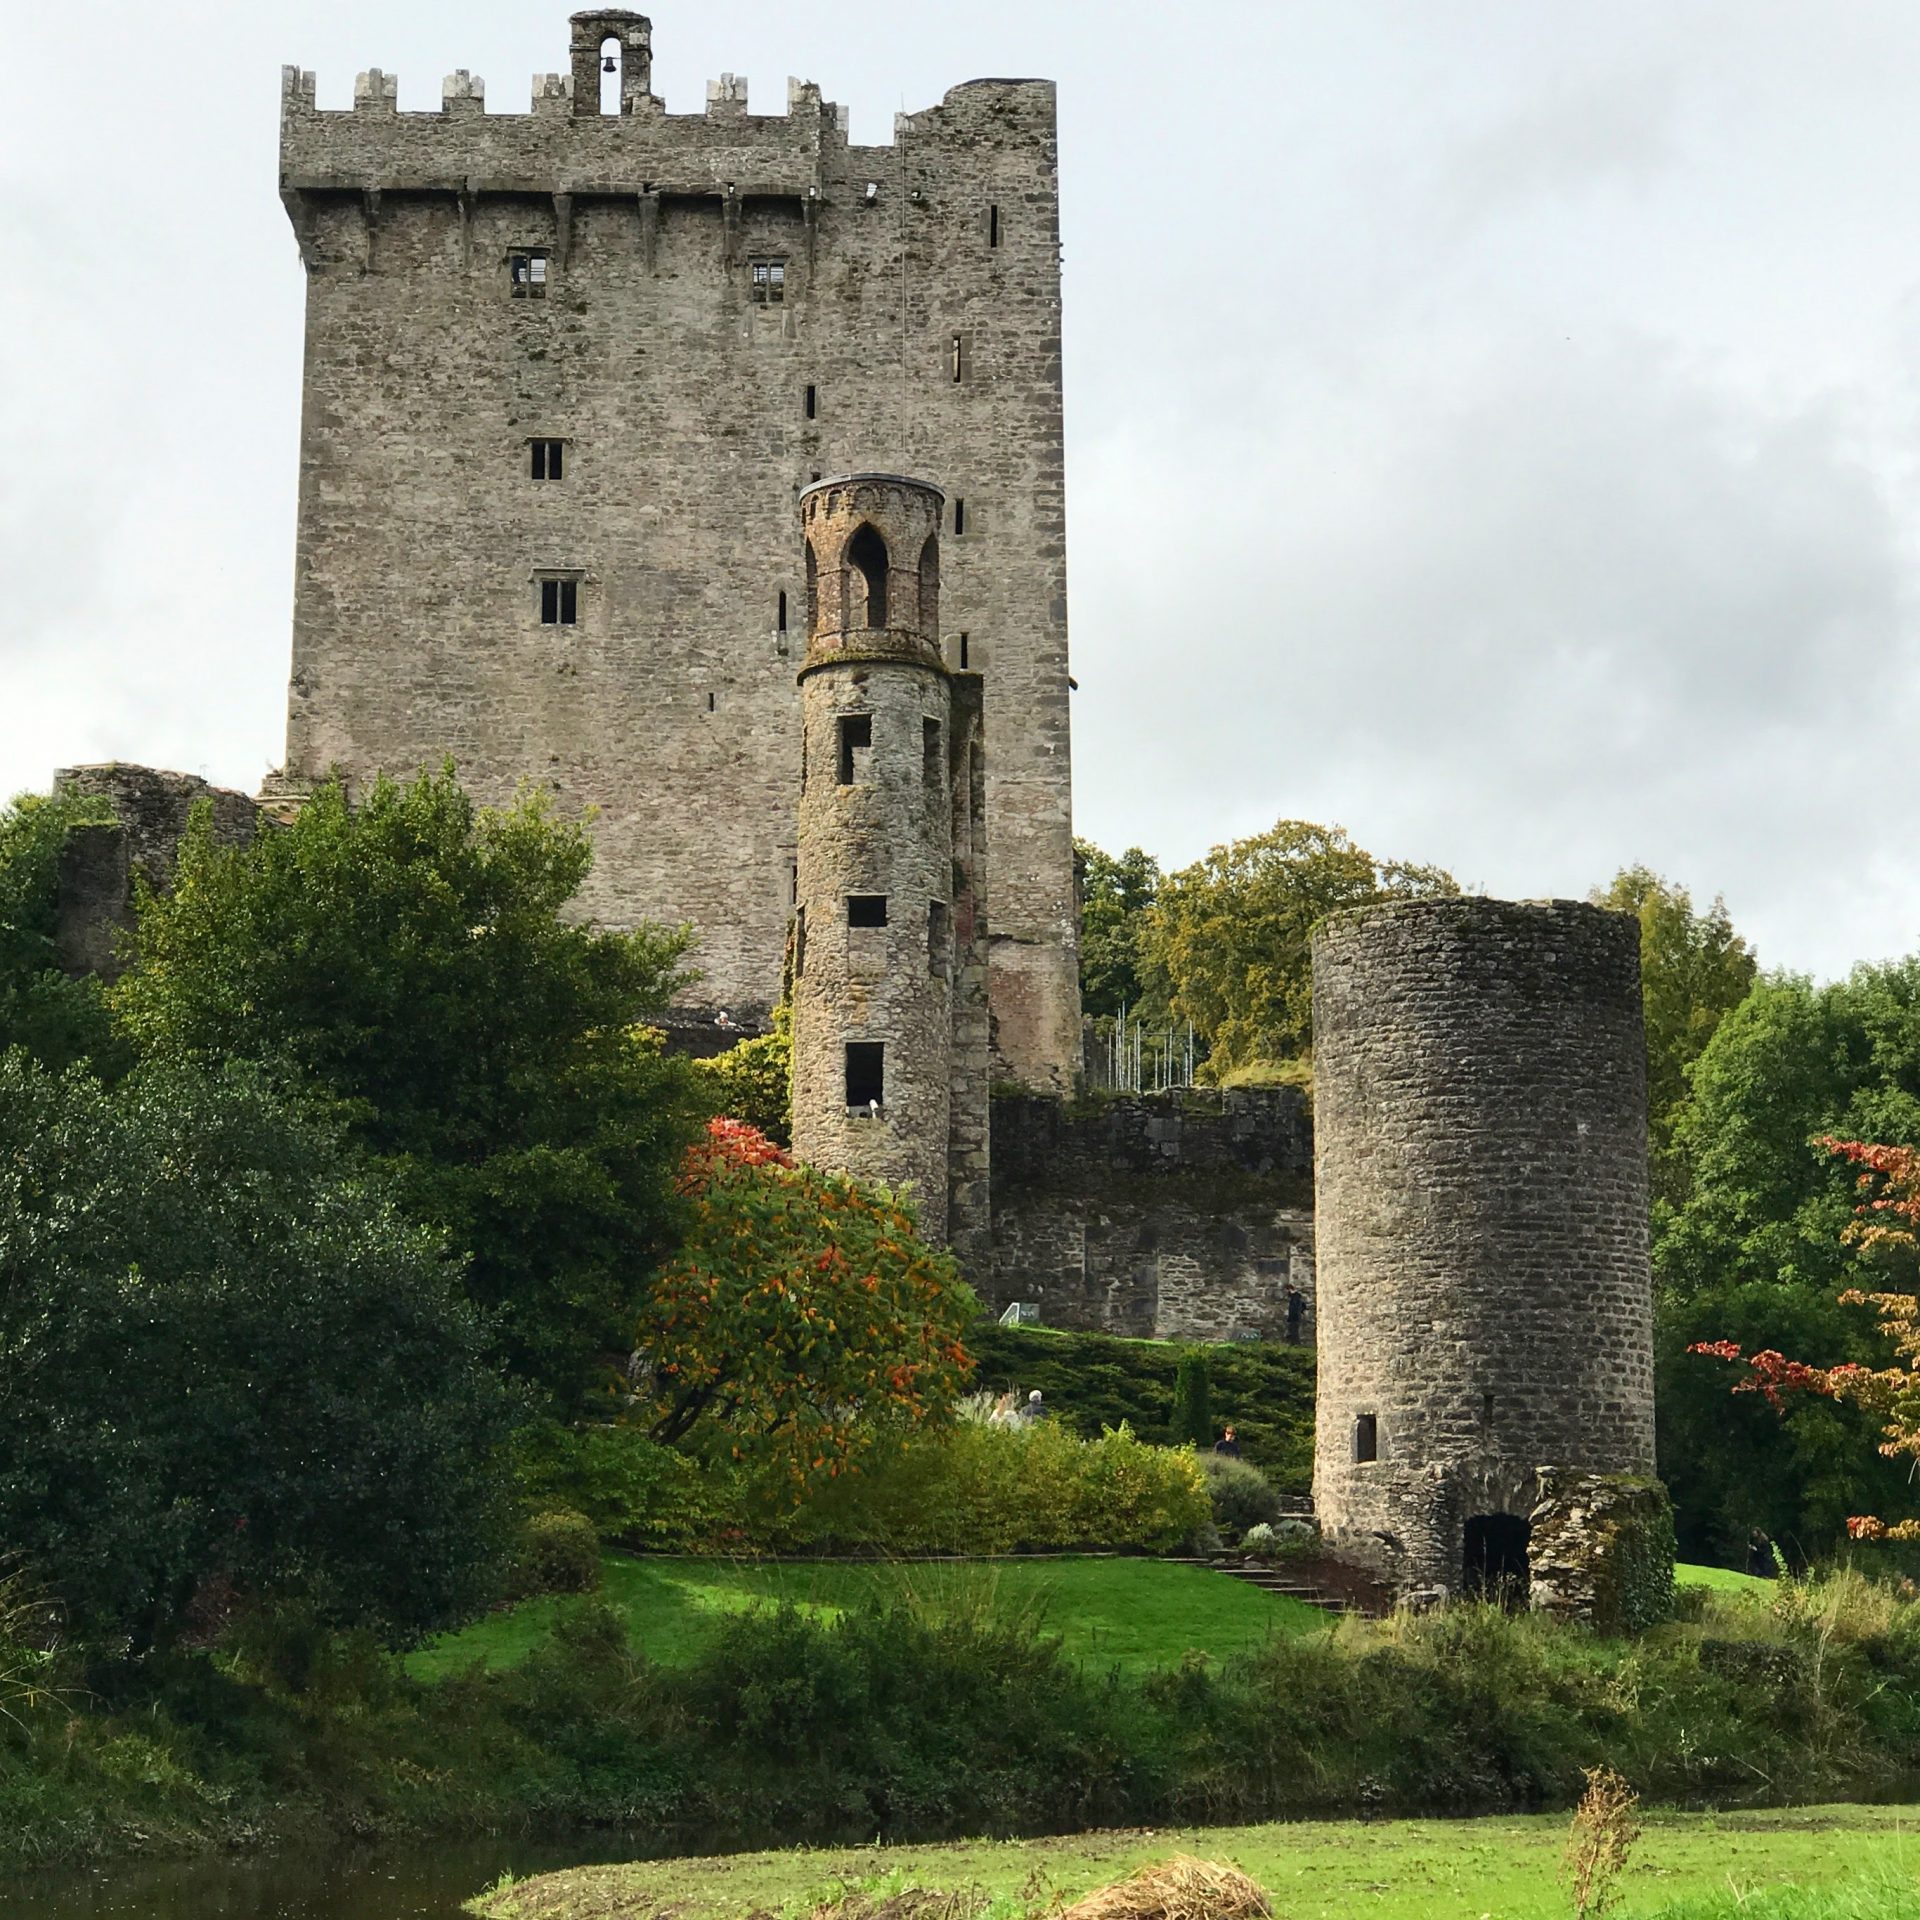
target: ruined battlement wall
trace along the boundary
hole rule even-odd
[[[136,880],[160,892],[172,886],[179,844],[196,804],[207,803],[214,842],[221,845],[246,844],[257,832],[262,810],[247,795],[214,786],[195,776],[113,761],[61,769],[54,775],[56,795],[97,797],[112,807],[114,821],[71,828],[63,845],[57,879],[55,944],[59,965],[71,975],[95,974],[112,981],[125,968],[124,945],[134,930]]]
[[[987,955],[995,1077],[1067,1091],[1078,1055],[1077,933],[1072,877],[1055,90],[1046,82],[981,81],[897,121],[891,146],[849,146],[844,114],[801,85],[783,115],[753,116],[737,78],[717,86],[706,114],[669,114],[650,92],[648,23],[632,14],[577,19],[571,73],[542,87],[531,115],[487,114],[481,83],[455,75],[440,113],[400,113],[391,76],[368,73],[355,110],[319,111],[307,74],[291,72],[283,99],[281,183],[306,272],[307,320],[288,756],[274,790],[296,795],[338,768],[353,788],[453,756],[470,791],[497,804],[534,779],[592,818],[597,859],[581,907],[604,925],[690,921],[698,935],[689,1012],[754,1028],[777,997],[793,897],[805,582],[796,501],[824,473],[921,472],[943,489],[942,644],[948,667],[981,675],[996,899]],[[624,46],[623,112],[597,113],[600,28]],[[534,477],[533,442],[560,446],[563,478]],[[570,621],[544,618],[547,583],[567,589]],[[515,286],[516,262],[539,253],[542,280]]]
[[[1101,1098],[1081,1103],[1003,1093],[993,1100],[993,1269],[977,1288],[996,1311],[1017,1300],[1035,1304],[1045,1324],[1134,1336],[1212,1340],[1285,1336],[1285,1288],[1290,1280],[1310,1303],[1303,1333],[1313,1339],[1312,1116],[1300,1090],[1281,1088],[1220,1092],[1195,1089]]]

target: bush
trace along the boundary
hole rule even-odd
[[[1004,1327],[983,1318],[966,1331],[966,1346],[978,1365],[973,1385],[992,1392],[1043,1390],[1054,1418],[1088,1438],[1124,1423],[1149,1444],[1177,1444],[1171,1413],[1177,1367],[1185,1348],[1165,1342],[1025,1326]],[[1212,1408],[1218,1420],[1234,1424],[1246,1458],[1267,1473],[1282,1492],[1306,1493],[1311,1481],[1314,1422],[1314,1359],[1311,1349],[1277,1342],[1233,1342],[1204,1346]]]
[[[524,1524],[511,1576],[511,1593],[516,1599],[544,1593],[586,1593],[599,1587],[601,1576],[599,1538],[591,1521],[584,1514],[566,1509],[551,1509],[531,1515]]]
[[[1125,1426],[1084,1442],[1052,1422],[1001,1428],[967,1422],[898,1445],[816,1491],[798,1510],[765,1509],[756,1535],[775,1545],[983,1554],[1077,1546],[1171,1551],[1206,1523],[1210,1512],[1196,1457],[1188,1450],[1145,1446]]]
[[[550,1423],[529,1430],[520,1439],[517,1464],[522,1491],[532,1506],[566,1507],[585,1515],[602,1541],[662,1552],[708,1549],[738,1541],[743,1520],[744,1484],[741,1476],[654,1441],[638,1427],[596,1425],[570,1429]]]
[[[0,1057],[0,1531],[82,1635],[129,1641],[136,1653],[166,1644],[190,1623],[197,1597],[220,1585],[304,1601],[324,1624],[365,1626],[400,1643],[476,1612],[496,1592],[511,1492],[503,1445],[517,1407],[484,1356],[483,1331],[439,1236],[403,1217],[386,1182],[357,1163],[332,1130],[240,1068],[211,1073],[149,1063],[111,1092],[76,1069],[56,1079],[16,1051]]]
[[[695,1072],[717,1116],[737,1120],[753,1127],[784,1148],[791,1145],[791,1006],[784,1002],[774,1010],[772,1031],[740,1042],[722,1054],[693,1062]]]
[[[1279,1495],[1265,1475],[1244,1460],[1211,1452],[1198,1456],[1216,1523],[1223,1534],[1237,1537],[1256,1525],[1273,1523],[1280,1515]]]
[[[1172,1418],[1172,1436],[1176,1444],[1183,1441],[1199,1447],[1210,1447],[1214,1439],[1207,1360],[1203,1351],[1191,1349],[1181,1355],[1176,1372]]]

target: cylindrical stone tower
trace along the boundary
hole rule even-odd
[[[793,1136],[796,1155],[810,1164],[915,1189],[922,1232],[935,1242],[946,1239],[954,1082],[954,907],[963,882],[954,862],[954,692],[940,652],[938,535],[945,495],[927,482],[885,474],[857,474],[818,482],[801,495],[808,602],[808,641],[800,679],[803,726],[793,997]]]
[[[1473,1590],[1527,1575],[1527,1528],[1544,1469],[1652,1475],[1654,1456],[1646,1073],[1637,921],[1576,902],[1516,903],[1461,897],[1359,909],[1332,917],[1313,937],[1318,1356],[1315,1504],[1327,1544],[1406,1589]]]

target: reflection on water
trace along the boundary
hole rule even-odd
[[[657,1850],[640,1834],[598,1833],[544,1841],[534,1838],[463,1839],[376,1849],[116,1865],[25,1874],[0,1887],[0,1914],[7,1920],[458,1920],[463,1903],[509,1872],[521,1877],[578,1865],[634,1859]]]

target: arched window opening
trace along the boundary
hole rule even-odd
[[[888,553],[884,541],[870,525],[863,525],[854,535],[847,549],[850,600],[848,626],[854,628],[881,629],[888,625],[887,601]]]
[[[1377,1414],[1363,1413],[1356,1417],[1353,1439],[1353,1461],[1358,1464],[1372,1463],[1378,1459],[1378,1425]]]
[[[809,634],[818,629],[818,578],[817,557],[810,538],[805,544],[805,558],[804,562],[806,612]]]
[[[617,37],[610,36],[602,42],[600,50],[600,96],[599,111],[603,114],[618,115],[621,111],[623,45]]]
[[[919,622],[921,630],[927,639],[937,644],[939,636],[939,545],[937,535],[930,535],[923,547],[919,562]]]
[[[1528,1605],[1530,1582],[1530,1523],[1515,1514],[1499,1513],[1468,1517],[1464,1532],[1462,1592],[1468,1597],[1489,1600],[1516,1612]]]

